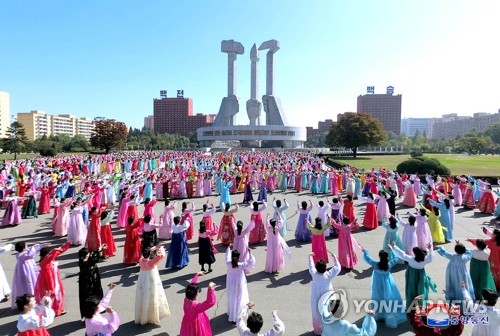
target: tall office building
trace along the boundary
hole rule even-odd
[[[2,138],[6,137],[7,133],[7,129],[10,125],[10,97],[9,93],[5,92],[0,92],[0,138]]]
[[[72,115],[66,114],[56,116],[50,115],[42,111],[35,110],[23,113],[18,113],[18,121],[22,124],[25,130],[27,138],[31,141],[42,138],[42,136],[59,135],[65,134],[71,137],[78,135],[82,135],[89,140],[94,126],[93,120],[86,118],[78,118]]]
[[[166,93],[159,99],[154,99],[153,127],[155,132],[175,134],[176,133],[186,136],[190,133],[195,132],[198,128],[205,127],[210,125],[211,116],[202,114],[193,115],[193,100],[190,98],[184,98],[183,96],[172,98],[167,98]]]
[[[399,134],[401,129],[401,117],[402,95],[393,95],[392,93],[385,94],[371,94],[361,95],[357,97],[357,113],[364,112],[370,114],[371,116],[380,120],[383,126],[385,131],[392,131],[397,134]]]
[[[430,134],[430,123],[437,118],[405,118],[401,120],[401,133],[406,135],[408,137],[413,137],[418,129],[419,135],[426,135],[428,138]]]

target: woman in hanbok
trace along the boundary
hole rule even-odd
[[[15,303],[18,310],[22,312],[19,316],[17,324],[18,336],[50,336],[50,335],[46,328],[53,323],[55,317],[55,313],[51,306],[52,302],[50,297],[46,296],[42,298],[39,305],[37,305],[34,296],[25,292],[23,295],[17,297]]]
[[[170,315],[169,307],[157,266],[165,257],[165,250],[160,244],[155,247],[143,249],[143,256],[139,262],[140,270],[137,282],[135,304],[135,323],[143,325],[149,323],[158,324],[161,319]]]
[[[125,228],[127,225],[127,221],[128,217],[127,216],[128,208],[130,200],[130,196],[128,196],[126,192],[122,192],[122,197],[120,201],[121,203],[120,205],[116,223],[118,227]]]
[[[214,247],[212,243],[212,236],[216,235],[217,231],[207,230],[206,224],[203,220],[200,222],[200,226],[198,238],[198,244],[199,248],[198,251],[199,259],[199,263],[201,266],[201,271],[205,273],[205,264],[209,265],[208,266],[208,273],[212,272],[212,264],[216,262],[215,255],[218,251]]]
[[[138,233],[138,229],[140,225],[140,220],[133,217],[128,217],[128,225],[126,228],[126,236],[125,240],[124,249],[123,263],[128,264],[134,264],[138,263],[141,257],[141,243],[140,238]]]
[[[477,205],[477,209],[481,212],[487,214],[493,214],[495,209],[495,202],[492,189],[491,190],[491,185],[487,183],[483,183],[485,187],[483,188],[478,188],[482,191],[482,195]]]
[[[338,238],[338,253],[340,265],[348,270],[352,269],[356,266],[358,262],[358,258],[354,246],[360,246],[359,244],[353,236],[351,231],[358,229],[357,220],[350,222],[348,217],[343,217],[342,221],[342,225],[339,224],[330,217],[329,216],[329,220],[332,226],[334,226],[339,231]]]
[[[96,251],[100,248],[102,244],[101,229],[101,215],[105,208],[100,208],[99,210],[94,207],[93,206],[89,213],[90,218],[90,222],[89,226],[86,240],[85,245],[91,252]]]
[[[461,286],[462,282],[465,282],[470,296],[473,300],[475,299],[474,288],[469,272],[466,265],[472,258],[472,253],[462,244],[457,242],[454,249],[457,254],[451,254],[442,247],[437,250],[437,253],[449,260],[446,270],[446,283],[445,296],[447,301],[451,301],[464,302],[464,299]],[[466,306],[462,303],[462,309]]]
[[[483,289],[488,289],[492,290],[496,292],[496,288],[493,276],[491,272],[490,262],[488,260],[490,256],[491,252],[484,240],[480,239],[476,240],[468,239],[467,240],[478,249],[471,251],[472,257],[470,265],[470,274],[474,290],[476,300],[481,300],[483,299],[482,295]]]
[[[5,302],[9,300],[11,295],[11,290],[3,269],[0,263],[0,302]],[[8,244],[0,248],[0,254],[10,251],[14,248],[14,244]]]
[[[389,219],[391,215],[387,201],[387,200],[391,197],[385,193],[387,192],[382,191],[377,195],[373,195],[374,198],[377,199],[377,215],[378,221],[382,221],[382,219]]]
[[[230,194],[229,189],[232,187],[233,183],[229,177],[225,175],[225,177],[221,182],[221,191],[220,196],[219,207],[220,209],[224,209],[223,204],[227,204],[231,205]]]
[[[203,191],[205,196],[211,196],[212,194],[212,181],[210,175],[212,174],[208,173],[210,174],[204,174],[203,185]]]
[[[347,195],[345,200],[343,200],[343,207],[342,212],[343,216],[349,218],[349,221],[352,222],[357,219],[356,218],[354,212],[354,204],[353,199],[351,195]],[[377,218],[380,220],[381,220],[381,218]]]
[[[267,201],[267,183],[265,178],[263,178],[263,180],[259,182],[258,180],[257,183],[259,186],[259,190],[258,199],[256,199],[260,202],[261,201]]]
[[[186,220],[181,223],[181,219],[178,215],[173,219],[174,225],[172,229],[172,238],[171,243],[169,249],[165,267],[173,269],[179,269],[184,267],[188,265],[189,261],[188,248],[187,244],[185,231],[189,228],[190,222]]]
[[[249,301],[249,297],[245,273],[245,269],[250,269],[254,267],[255,263],[255,259],[250,250],[248,250],[249,256],[248,260],[244,262],[239,262],[240,252],[236,250],[232,250],[229,246],[226,251],[226,264],[228,269],[226,279],[227,306],[228,322],[236,322],[245,306]]]
[[[496,189],[494,192],[497,196],[496,207],[495,205],[494,216],[495,218],[500,219],[500,190]],[[500,179],[498,183],[500,184]]]
[[[413,181],[405,181],[404,183],[403,181],[404,187],[404,195],[402,203],[405,206],[413,208],[416,206],[417,201],[417,197],[415,193],[413,185]]]
[[[285,212],[289,207],[289,205],[285,198],[283,206],[281,200],[277,200],[273,197],[273,210],[274,208],[273,218],[277,221],[275,222],[280,222],[281,220],[282,226],[279,232],[283,238],[284,237],[286,236],[286,232],[288,229],[288,223]]]
[[[308,220],[307,224],[307,228],[311,231],[312,239],[312,251],[314,254],[314,262],[321,260],[325,261],[327,264],[329,261],[324,232],[328,232],[331,226],[331,222],[327,220],[325,221],[326,225],[322,225],[323,221],[320,217],[315,217],[315,225],[312,225]]]
[[[252,205],[250,220],[252,222],[255,224],[249,235],[249,244],[257,244],[265,240],[266,236],[266,230],[264,222],[262,216],[262,212],[267,208],[267,204],[264,200],[260,208],[258,202],[253,202]]]
[[[138,210],[137,207],[139,202],[136,196],[136,194],[132,194],[128,203],[126,204],[128,205],[127,207],[126,218],[135,217],[133,218],[137,219],[139,218],[138,214]]]
[[[329,270],[327,270],[327,265],[325,261],[321,260],[315,263],[314,260],[314,254],[312,251],[309,256],[308,270],[312,278],[311,294],[311,298],[310,302],[311,304],[312,322],[315,335],[321,335],[323,328],[321,316],[318,307],[319,301],[324,294],[333,290],[333,287],[331,283],[332,279],[340,273],[341,267],[335,255],[331,254],[333,261],[333,267]]]
[[[377,331],[377,324],[373,316],[375,314],[372,310],[367,312],[363,320],[361,329],[355,325],[343,319],[347,307],[344,306],[340,297],[337,298],[338,293],[332,292],[332,295],[325,295],[319,303],[318,308],[320,312],[323,325],[323,331],[321,335],[326,336],[348,335],[367,336],[375,336]]]
[[[61,199],[61,203],[60,203],[56,221],[54,227],[54,233],[56,237],[63,237],[67,235],[70,219],[70,215],[69,208],[75,199],[69,198],[71,199]]]
[[[149,198],[150,200],[153,199],[153,187],[152,189],[153,182],[151,178],[149,176],[144,184],[143,199],[147,200]]]
[[[440,209],[436,207],[431,211],[429,210],[422,205],[421,206],[421,210],[424,210],[427,215],[428,217],[429,215],[428,222],[429,226],[432,237],[434,243],[446,243],[445,239],[444,232],[447,229],[442,227],[439,219],[441,215],[439,210]]]
[[[312,172],[311,177],[311,182],[309,190],[310,190],[310,193],[315,194],[316,194],[319,192],[318,181],[318,175],[316,172]]]
[[[193,201],[189,204],[191,205],[190,209],[187,208],[188,204],[187,202],[182,202],[181,206],[182,210],[181,223],[184,223],[184,221],[188,221],[189,222],[189,226],[186,232],[186,240],[188,241],[192,239],[193,239],[194,233],[194,228],[193,215],[196,209]]]
[[[195,184],[196,189],[195,192],[195,196],[198,197],[204,197],[204,183],[203,174],[199,174],[201,173],[197,174],[197,178]]]
[[[26,198],[24,205],[22,209],[21,216],[22,219],[26,219],[29,217],[33,217],[37,218],[38,217],[38,213],[34,192],[30,192],[25,194]]]
[[[474,197],[473,185],[471,183],[467,183],[466,190],[464,194],[463,201],[463,207],[466,209],[473,209],[476,207],[476,203]]]
[[[405,251],[405,247],[399,235],[398,231],[400,227],[397,220],[393,220],[389,221],[383,220],[382,222],[382,226],[386,229],[386,233],[383,242],[382,249],[388,252],[389,250],[388,245],[392,243],[393,242],[395,242],[398,247],[402,250]],[[403,261],[398,259],[399,264],[400,263],[404,263]]]
[[[51,212],[50,211],[50,192],[48,187],[46,183],[44,183],[41,188],[36,189],[40,192],[40,197],[39,201],[38,212],[39,215],[47,213]]]
[[[322,170],[319,175],[320,181],[319,189],[318,192],[322,194],[326,194],[328,193],[329,185],[328,176],[327,172]]]
[[[311,241],[311,232],[307,228],[307,222],[312,222],[312,218],[310,214],[313,207],[313,204],[311,200],[309,200],[309,205],[306,201],[302,201],[299,205],[299,201],[297,199],[297,208],[299,212],[299,216],[295,232],[295,238],[300,241],[307,242]]]
[[[462,193],[459,182],[457,180],[457,183],[452,183],[451,186],[452,190],[453,202],[454,206],[461,206],[463,202]]]
[[[85,304],[87,299],[92,296],[97,296],[99,300],[103,298],[103,292],[99,270],[97,263],[100,261],[100,250],[89,252],[88,248],[83,248],[78,251],[79,265],[78,281],[80,314],[82,318],[85,316]]]
[[[85,306],[85,336],[110,336],[119,328],[120,320],[118,313],[113,310],[109,303],[111,299],[113,290],[117,286],[114,284],[110,284],[109,289],[105,296],[100,300],[97,296],[93,296],[87,299]],[[105,310],[107,314],[107,318],[104,318],[102,314]]]
[[[154,212],[154,206],[156,205],[157,201],[157,199],[153,200],[150,199],[152,198],[147,197],[149,198],[145,198],[144,205],[143,217],[147,216],[145,215],[150,215],[152,223],[156,223],[156,218]]]
[[[245,229],[243,229],[243,221],[236,221],[232,220],[232,227],[234,235],[233,250],[241,251],[240,256],[239,262],[245,262],[249,259],[248,248],[249,241],[248,240],[248,233],[250,233],[255,226],[255,223],[252,219]]]
[[[212,216],[216,211],[215,205],[211,204],[209,206],[209,199],[207,199],[207,203],[203,204],[202,211],[202,221],[204,221],[205,222],[206,230],[210,231],[214,231],[218,228],[213,224],[213,220]]]
[[[192,336],[196,335],[211,336],[213,335],[211,330],[209,318],[206,311],[215,305],[216,301],[215,289],[215,283],[211,282],[208,284],[207,297],[204,302],[198,302],[196,301],[198,294],[201,290],[198,284],[198,277],[204,274],[201,272],[195,275],[186,289],[183,307],[184,314],[181,323],[180,336]]]
[[[230,208],[231,204],[224,204],[224,210],[222,218],[220,223],[219,230],[217,238],[222,244],[226,246],[232,244],[234,237],[234,233],[232,227],[232,222],[235,218],[234,214],[240,209],[237,203],[232,211]]]
[[[397,328],[399,324],[403,323],[407,320],[405,312],[401,310],[396,310],[392,312],[386,311],[382,308],[385,302],[393,304],[399,308],[402,304],[402,299],[393,277],[390,271],[396,264],[398,260],[391,248],[389,252],[382,250],[379,251],[379,261],[376,261],[371,258],[367,249],[362,248],[364,259],[366,263],[373,267],[371,286],[371,299],[373,303],[377,303],[377,308],[373,307],[369,309],[375,309],[375,320],[380,321],[380,320],[385,321],[386,326],[390,328]]]
[[[252,185],[255,181],[249,176],[245,181],[243,195],[243,203],[249,204],[249,203],[253,201],[252,189]]]
[[[53,213],[52,222],[52,230],[53,234],[55,232],[55,228],[58,218],[58,214],[61,202],[60,201],[59,197],[56,195],[54,195],[53,200],[53,209],[54,209]]]
[[[414,298],[422,294],[424,299],[419,301],[419,305],[421,305],[428,300],[429,294],[429,289],[437,293],[437,286],[427,274],[424,267],[432,261],[434,257],[434,252],[430,243],[425,250],[418,247],[413,247],[413,253],[415,257],[411,257],[393,243],[392,245],[388,245],[389,248],[392,248],[396,256],[409,263],[405,274],[405,298]],[[407,309],[411,306],[412,302],[407,299],[406,304]]]
[[[40,272],[35,286],[34,295],[39,303],[49,290],[52,301],[51,307],[55,311],[55,316],[59,316],[65,314],[64,307],[64,289],[58,266],[58,262],[55,261],[57,257],[69,249],[71,243],[68,241],[60,247],[52,249],[49,247],[42,248],[40,252]]]
[[[377,209],[375,203],[375,199],[373,194],[369,192],[367,197],[361,197],[361,200],[366,202],[366,208],[364,217],[363,222],[363,226],[368,229],[370,230],[375,229],[378,227],[378,220]],[[383,218],[382,221],[383,223]]]
[[[43,244],[34,244],[28,248],[26,242],[17,242],[15,245],[15,249],[18,253],[16,256],[17,261],[14,272],[12,283],[12,297],[15,298],[27,293],[33,295],[35,286],[39,273],[39,269],[34,260],[35,255],[45,246],[51,245],[49,243]],[[17,308],[17,307],[14,299],[11,303],[12,310]]]
[[[173,220],[175,216],[174,212],[177,206],[176,201],[172,202],[171,203],[169,199],[165,199],[165,205],[163,213],[160,217],[158,235],[159,239],[171,239],[172,234]]]
[[[14,191],[10,191],[9,196],[3,199],[8,202],[8,204],[1,222],[0,226],[13,226],[18,225],[22,223],[22,219],[21,214],[18,203],[20,198],[16,196]]]
[[[279,234],[279,230],[283,223],[278,222],[274,219],[269,220],[269,214],[266,220],[266,228],[268,232],[267,239],[266,260],[265,269],[264,271],[268,273],[276,273],[283,269],[285,265],[284,258],[284,253],[286,253],[290,258],[291,252],[288,246],[281,235]]]
[[[109,257],[114,256],[117,250],[113,235],[111,230],[110,223],[114,216],[115,212],[112,210],[110,211],[103,211],[101,214],[101,224],[100,233],[102,242],[105,246],[103,249],[102,254],[105,259]]]
[[[67,233],[67,237],[68,241],[70,241],[72,245],[77,246],[84,244],[87,236],[87,228],[84,223],[82,214],[83,212],[83,208],[81,205],[82,201],[80,196],[71,207],[72,208],[70,216],[68,228]]]
[[[452,241],[453,237],[453,229],[451,217],[450,210],[454,210],[451,204],[449,199],[445,199],[441,198],[442,203],[437,202],[431,199],[429,202],[433,207],[438,207],[440,214],[439,221],[445,230],[444,229],[445,241]],[[454,216],[454,211],[453,214]]]
[[[389,222],[398,222],[403,228],[402,241],[403,247],[404,252],[414,258],[413,249],[418,244],[417,232],[419,225],[416,221],[416,217],[410,215],[408,218],[408,222],[403,221],[398,214],[396,217],[391,217]],[[390,244],[395,240],[386,243]]]

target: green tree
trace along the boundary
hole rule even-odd
[[[500,123],[496,123],[492,125],[488,127],[488,128],[485,132],[486,135],[490,137],[493,142],[498,145],[500,144]]]
[[[339,146],[349,148],[352,150],[355,159],[357,156],[358,147],[370,145],[376,146],[382,144],[386,139],[386,134],[380,121],[374,118],[370,115],[366,113],[358,113],[348,112],[343,114],[340,120],[333,124],[326,138],[326,144],[332,147]]]
[[[485,139],[480,137],[476,137],[464,136],[459,139],[457,144],[458,148],[462,151],[464,151],[470,154],[477,154],[482,150],[487,147],[488,143]]]
[[[5,151],[10,151],[14,153],[14,159],[17,159],[17,153],[19,153],[26,148],[26,146],[29,142],[26,136],[26,133],[22,124],[16,121],[12,123],[7,129],[7,137],[2,140],[2,149]]]
[[[96,118],[95,121],[95,127],[92,133],[90,140],[91,145],[97,148],[104,149],[107,154],[110,150],[115,148],[120,149],[124,147],[127,140],[128,131],[126,126],[123,122],[119,122],[112,119]]]

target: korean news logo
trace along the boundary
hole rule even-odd
[[[464,313],[460,314],[461,310],[459,305],[444,303],[427,303],[427,306],[416,306],[415,316],[427,317],[426,324],[430,327],[445,328],[451,325],[457,325],[460,323],[464,325],[470,324],[473,325],[481,324],[485,325],[489,323],[488,317],[482,309],[471,309],[470,305],[465,305]]]

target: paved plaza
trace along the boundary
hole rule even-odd
[[[311,277],[307,269],[311,243],[302,244],[294,239],[294,232],[298,217],[296,201],[311,200],[316,205],[319,200],[325,199],[325,195],[312,195],[306,192],[298,194],[290,191],[286,193],[276,192],[269,195],[269,203],[274,198],[287,200],[291,207],[286,212],[290,226],[286,239],[292,251],[292,258],[285,261],[285,269],[278,274],[264,273],[266,247],[265,242],[252,248],[256,259],[256,266],[247,277],[250,298],[256,304],[254,309],[264,316],[264,331],[272,326],[271,311],[275,308],[286,326],[286,335],[313,335],[310,308]],[[182,270],[172,271],[164,269],[164,261],[159,266],[160,274],[172,314],[161,321],[161,325],[134,325],[135,286],[139,270],[138,266],[126,266],[122,264],[125,230],[112,225],[118,251],[117,255],[99,264],[103,287],[112,282],[117,284],[110,305],[120,314],[121,326],[114,335],[155,335],[159,336],[178,335],[183,314],[182,308],[185,287],[199,269],[196,240],[190,241],[190,264]],[[58,259],[65,289],[65,308],[69,313],[56,319],[49,329],[50,335],[84,335],[84,323],[80,320],[78,305],[78,273],[77,252],[80,247],[72,247]],[[214,335],[238,335],[234,324],[227,321],[225,284],[226,266],[224,261],[225,247],[217,243],[218,250],[217,261],[213,266],[214,271],[200,278],[202,292],[199,296],[199,301],[205,299],[207,285],[211,281],[216,283],[217,304],[208,311]],[[65,242],[64,238],[54,239],[49,225],[53,215],[43,215],[38,218],[24,220],[20,226],[0,229],[0,245],[25,240],[28,244],[50,242],[56,247]],[[334,288],[346,289],[350,299],[370,299],[372,269],[362,260],[362,253],[358,250],[359,264],[351,273],[342,273],[333,280]],[[457,214],[454,236],[469,247],[465,241],[466,237],[485,238],[480,229],[484,226],[492,228],[499,224],[492,216],[485,216],[477,211],[457,209]],[[359,230],[354,233],[359,243],[369,250],[373,259],[377,258],[386,230],[380,227],[372,231]],[[438,293],[431,293],[431,299],[444,299],[446,259],[436,254],[435,261],[425,268],[438,287]],[[11,309],[8,302],[0,304],[0,335],[15,335],[18,312]],[[0,255],[0,261],[10,283],[16,261],[15,254],[9,252]],[[379,322],[377,335],[412,335],[411,328],[407,322],[397,329],[389,329]],[[404,298],[404,265],[393,268],[393,275],[400,291]],[[241,205],[236,217],[247,225],[250,217],[248,205]],[[347,319],[360,325],[364,315],[349,308]],[[201,208],[206,199],[194,199],[197,211],[193,221],[198,224],[201,219]],[[356,201],[355,212],[361,221],[365,206],[363,202]],[[329,239],[326,247],[337,255],[337,239]],[[157,219],[163,210],[163,203],[159,202],[155,207]],[[242,202],[243,194],[231,195],[232,202]],[[219,223],[222,214],[218,211],[213,217],[215,223]],[[211,196],[210,202],[218,205],[219,197]],[[409,209],[398,206],[398,213],[405,214]],[[452,252],[454,243],[442,245]],[[465,328],[464,335],[471,335],[471,326]],[[272,213],[271,204],[263,214]],[[180,200],[179,202],[176,214],[180,214]],[[312,217],[318,212],[313,208]],[[142,215],[142,205],[138,211]],[[166,249],[170,244],[166,241]]]

